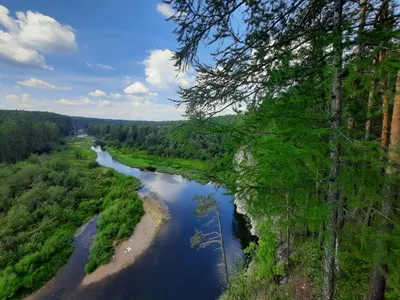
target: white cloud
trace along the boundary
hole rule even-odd
[[[106,93],[104,91],[96,89],[94,92],[90,92],[89,95],[93,97],[105,97],[106,95]]]
[[[18,101],[19,99],[19,97],[18,96],[14,94],[9,94],[11,95],[6,95],[6,99],[12,101]]]
[[[75,34],[73,28],[69,26],[62,25],[54,19],[39,13],[30,11],[25,12],[17,12],[15,19],[9,16],[9,10],[0,4],[0,25],[3,25],[7,31],[0,30],[0,60],[13,64],[28,67],[38,67],[52,70],[53,68],[47,65],[44,57],[41,53],[67,53],[75,51],[77,47],[75,39]]]
[[[22,102],[27,103],[25,102],[29,102],[31,100],[31,96],[28,94],[22,94],[21,97]]]
[[[11,101],[6,99],[6,96],[14,93],[11,92],[2,94],[5,90],[0,90],[0,107],[4,109],[18,109],[47,111],[51,111],[65,115],[109,118],[131,120],[175,120],[183,118],[184,111],[184,107],[176,108],[172,103],[160,103],[157,101],[153,101],[150,95],[125,95],[121,98],[126,101],[113,101],[102,98],[94,100],[87,97],[78,97],[69,99],[64,97],[43,99],[36,98],[32,98],[27,94],[19,97],[20,101]],[[25,102],[21,101],[22,97]]]
[[[174,66],[173,57],[173,52],[168,49],[162,50],[158,49],[150,51],[150,55],[143,62],[145,66],[146,81],[152,85],[159,88],[165,88],[171,85],[179,85],[183,87],[187,87],[190,86],[193,80],[192,76],[186,72],[178,72],[177,68]]]
[[[62,86],[56,86],[49,83],[36,78],[32,78],[22,81],[17,81],[18,84],[21,85],[28,87],[35,88],[47,89],[66,90],[70,90],[71,88],[72,87]]]
[[[75,100],[66,99],[64,98],[57,101],[55,102],[57,103],[65,105],[74,106],[80,106],[95,105],[99,107],[105,107],[111,105],[111,103],[107,100],[102,100],[94,101],[89,98],[85,97],[86,98],[82,98]]]
[[[101,64],[97,64],[97,66],[103,69],[111,70],[115,70],[115,68],[109,65]]]
[[[53,70],[53,68],[47,65],[43,56],[37,51],[33,49],[24,48],[18,41],[15,36],[13,36],[7,32],[0,30],[0,61],[4,61],[8,63],[29,67],[38,67],[50,70]]]
[[[92,64],[87,62],[86,64],[88,67],[92,67]]]
[[[18,105],[18,109],[22,109],[24,110],[31,109],[35,109],[36,107],[35,105],[27,103],[19,103]]]
[[[90,99],[86,97],[83,99],[83,103],[86,104],[91,104],[95,102]]]
[[[146,96],[141,96],[129,95],[128,97],[131,101],[131,106],[134,107],[133,111],[139,119],[182,119],[182,115],[185,113],[185,108],[183,107],[176,108],[174,105],[168,104],[164,104],[156,103],[152,101]]]
[[[133,83],[134,81],[132,77],[125,75],[123,77],[123,82],[125,85],[129,85]]]
[[[109,93],[109,98],[116,100],[117,100],[123,97],[123,95],[118,93]]]
[[[127,94],[145,94],[149,92],[149,89],[140,82],[135,82],[124,89],[124,92]]]
[[[99,100],[97,106],[102,107],[106,107],[111,105],[110,101],[106,100]]]
[[[82,102],[73,101],[68,99],[63,98],[63,99],[58,100],[57,102],[60,104],[66,105],[79,106],[85,104]]]
[[[175,14],[175,10],[171,8],[168,4],[164,3],[160,3],[158,4],[157,5],[157,11],[164,15],[165,17],[169,18]]]

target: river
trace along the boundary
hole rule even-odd
[[[237,213],[232,202],[232,196],[227,194],[227,189],[210,184],[202,184],[186,179],[179,175],[173,175],[155,172],[144,171],[126,166],[112,159],[108,152],[102,151],[100,147],[92,147],[97,154],[97,160],[100,165],[114,169],[122,174],[138,177],[144,186],[139,192],[144,194],[155,193],[168,207],[170,216],[148,250],[139,257],[134,263],[118,273],[96,283],[86,286],[80,285],[84,275],[84,266],[86,262],[91,239],[95,233],[95,223],[97,218],[93,219],[80,234],[75,237],[75,250],[66,265],[59,271],[54,279],[35,295],[34,299],[186,299],[216,299],[222,293],[222,285],[221,254],[212,247],[197,250],[190,247],[190,239],[195,229],[201,227],[206,221],[198,221],[192,212],[195,208],[195,204],[191,199],[196,195],[206,195],[213,193],[220,204],[222,225],[225,243],[225,249],[228,263],[231,267],[236,260],[243,257],[243,249],[247,246],[250,237],[243,216]]]

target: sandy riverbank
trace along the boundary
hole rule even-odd
[[[145,212],[140,221],[136,226],[134,233],[128,240],[124,241],[117,246],[115,250],[115,255],[110,263],[101,266],[92,273],[86,276],[80,285],[87,285],[101,280],[121,270],[132,263],[138,257],[150,246],[153,240],[161,228],[161,227],[168,215],[166,208],[161,205],[157,200],[150,196],[142,196],[141,199],[142,199]]]

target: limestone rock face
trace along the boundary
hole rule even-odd
[[[251,184],[251,180],[245,173],[243,169],[256,166],[256,163],[253,156],[250,151],[246,146],[242,146],[234,156],[234,163],[235,169],[239,174],[238,178],[236,183],[238,187],[235,194],[234,200],[234,204],[236,205],[238,213],[245,215],[249,218],[251,226],[250,230],[253,235],[257,235],[257,227],[258,223],[255,217],[250,213],[248,203],[252,197],[257,197],[257,194],[255,190],[247,188],[245,187]]]

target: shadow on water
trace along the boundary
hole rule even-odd
[[[237,240],[239,240],[241,245],[241,249],[246,249],[249,245],[253,238],[250,231],[249,224],[247,220],[244,215],[241,214],[236,211],[236,205],[234,205],[233,215],[232,222],[232,231],[234,234]]]
[[[248,238],[245,220],[235,210],[232,200],[232,196],[228,196],[225,189],[211,184],[201,184],[186,179],[181,176],[145,171],[128,167],[114,160],[108,153],[97,147],[93,148],[98,154],[97,161],[104,166],[112,168],[123,174],[134,176],[139,178],[144,186],[139,192],[144,193],[155,193],[168,207],[171,218],[166,222],[150,248],[137,259],[134,263],[118,273],[108,277],[99,282],[86,286],[79,286],[79,282],[83,279],[84,266],[88,251],[77,260],[71,261],[72,257],[63,270],[68,268],[74,275],[63,277],[59,272],[53,283],[55,288],[49,289],[45,294],[41,293],[36,299],[175,299],[216,299],[221,293],[222,279],[220,267],[221,259],[221,254],[212,247],[197,250],[190,247],[190,239],[194,232],[195,228],[199,228],[205,221],[198,221],[192,214],[196,204],[191,199],[196,195],[207,195],[214,192],[216,198],[221,204],[221,217],[226,249],[226,254],[229,265],[233,265],[238,259],[243,257],[243,248],[248,245]]]

